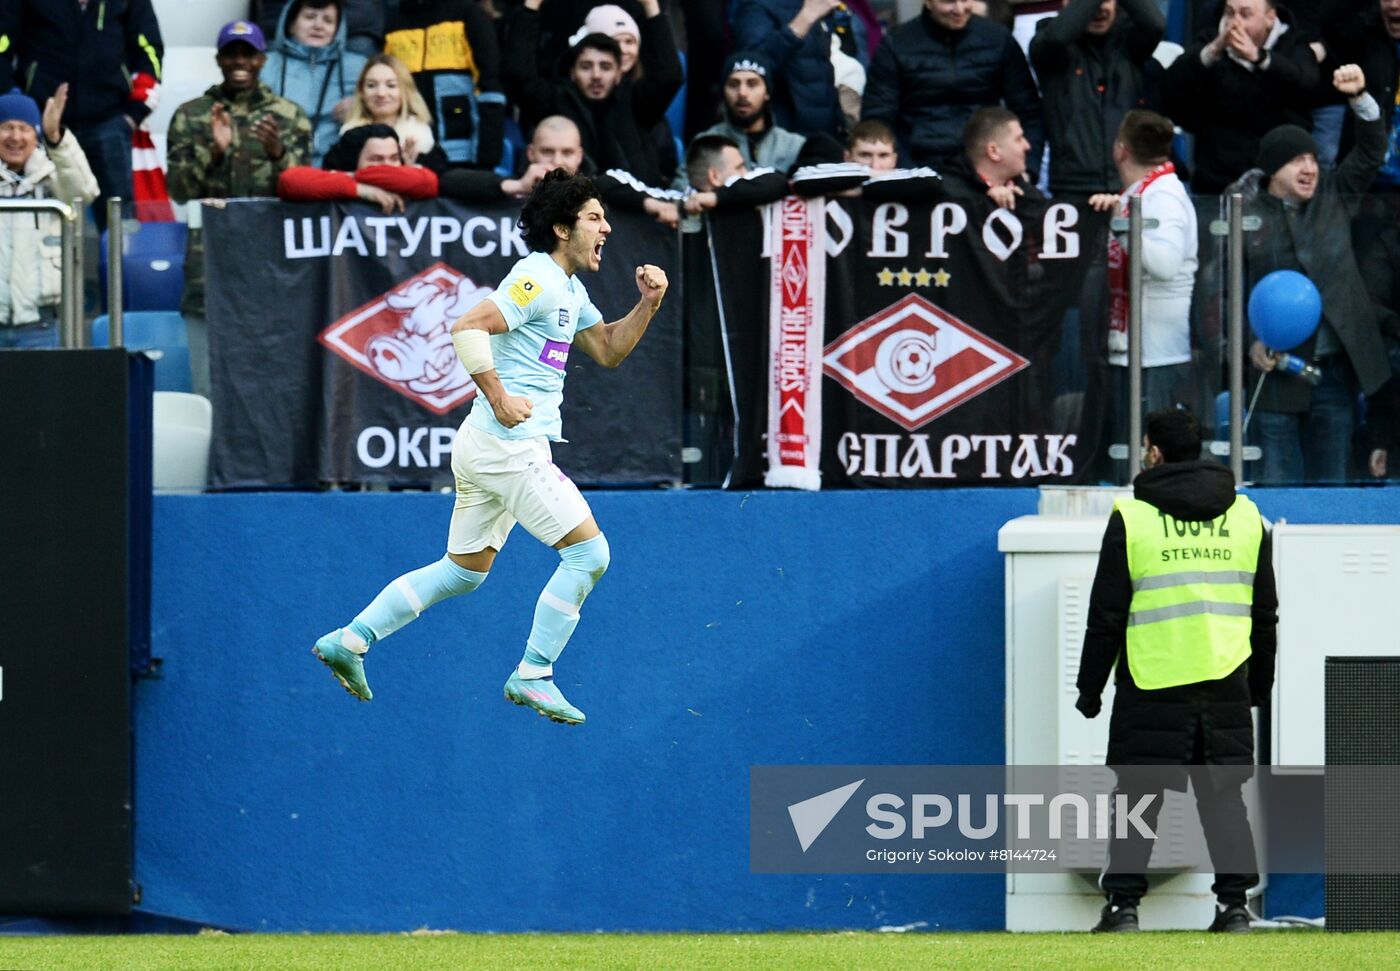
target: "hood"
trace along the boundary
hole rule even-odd
[[[1225,200],[1232,194],[1238,192],[1243,196],[1243,201],[1247,204],[1254,202],[1262,195],[1268,195],[1265,191],[1267,179],[1262,169],[1253,166],[1223,190],[1221,194],[1221,218],[1224,218],[1225,208]]]
[[[1282,36],[1290,30],[1292,16],[1290,12],[1281,6],[1275,6],[1276,19],[1274,24],[1261,47],[1265,52],[1271,52],[1275,47]],[[1227,49],[1227,57],[1252,73],[1259,69],[1257,65],[1244,59],[1231,49]],[[1226,23],[1222,14],[1221,27]]]
[[[987,183],[975,169],[959,146],[957,153],[940,161],[938,172],[940,176],[956,183],[960,181],[980,194],[984,194],[988,187]]]
[[[289,14],[295,0],[287,0],[279,17],[277,30],[270,49],[279,51],[285,56],[313,62],[336,58],[345,47],[347,36],[347,20],[346,11],[343,4],[335,38],[332,42],[324,47],[316,48],[309,47],[289,37]]]
[[[22,173],[13,171],[4,165],[0,165],[0,182],[5,188],[0,194],[7,198],[11,197],[32,195],[36,187],[55,173],[55,165],[42,146],[42,134],[39,144],[30,155],[26,162]]]
[[[1233,473],[1228,467],[1212,460],[1166,463],[1140,473],[1133,482],[1134,496],[1181,520],[1202,521],[1216,518],[1228,509],[1236,497]]]

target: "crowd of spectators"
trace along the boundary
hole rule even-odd
[[[176,110],[167,133],[167,181],[173,201],[275,196],[290,200],[360,199],[390,211],[437,194],[474,203],[523,197],[554,166],[595,175],[608,202],[693,233],[707,208],[760,205],[789,191],[798,172],[828,163],[882,175],[866,192],[882,199],[984,198],[1009,210],[1046,196],[1110,216],[1126,212],[1126,193],[1143,195],[1161,216],[1147,246],[1150,407],[1182,400],[1180,373],[1207,339],[1196,266],[1212,267],[1206,230],[1224,191],[1242,189],[1261,228],[1248,236],[1247,280],[1294,268],[1312,277],[1322,294],[1323,322],[1301,354],[1326,376],[1317,386],[1282,374],[1275,349],[1254,345],[1252,379],[1266,374],[1255,423],[1266,453],[1264,477],[1329,481],[1347,477],[1360,406],[1372,412],[1361,466],[1377,475],[1394,446],[1400,245],[1399,0],[1211,0],[1191,6],[1194,35],[1165,41],[1170,0],[1067,0],[1018,42],[1013,5],[996,0],[926,0],[901,23],[892,0],[412,0],[251,0],[246,19],[210,29],[222,82]],[[132,199],[131,139],[158,103],[165,55],[153,0],[0,0],[0,195]],[[0,240],[0,347],[47,342],[58,296],[48,273],[26,273],[23,260],[51,243],[41,226],[5,215]],[[190,232],[184,302],[199,390],[207,389],[201,241]],[[1122,363],[1121,237],[1109,240],[1102,300],[1102,352],[1105,363]]]

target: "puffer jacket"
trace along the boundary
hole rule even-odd
[[[341,99],[354,96],[359,74],[368,58],[346,49],[347,26],[345,18],[341,18],[335,39],[325,47],[310,48],[290,38],[288,16],[292,4],[290,0],[283,8],[276,36],[259,79],[275,93],[301,106],[311,123],[313,132],[313,165],[319,165],[324,155],[340,138],[340,123],[332,116],[332,110]]]
[[[1105,532],[1090,600],[1077,686],[1080,696],[1097,700],[1116,665],[1115,696],[1109,731],[1108,765],[1184,765],[1192,762],[1197,732],[1203,733],[1202,762],[1217,765],[1247,765],[1253,762],[1253,725],[1249,707],[1267,701],[1274,681],[1276,653],[1277,595],[1272,563],[1271,539],[1267,529],[1262,535],[1254,581],[1250,658],[1222,679],[1153,690],[1138,688],[1126,662],[1126,630],[1134,587],[1128,564],[1126,529],[1121,515],[1115,509]],[[1133,483],[1135,497],[1184,522],[1218,518],[1235,500],[1234,478],[1227,466],[1210,460],[1161,464],[1138,475]]]
[[[398,58],[408,68],[433,117],[434,139],[451,165],[492,170],[500,163],[505,129],[506,106],[501,75],[501,52],[494,24],[475,0],[401,0],[398,12],[389,20],[384,52]]]
[[[0,213],[0,322],[0,326],[28,324],[40,320],[40,308],[57,306],[61,295],[61,217],[47,213]],[[67,202],[79,197],[86,204],[97,198],[100,190],[73,132],[67,130],[57,146],[48,147],[48,154],[36,148],[20,174],[0,165],[0,199],[56,198]]]
[[[862,104],[862,120],[882,120],[894,130],[904,162],[936,167],[962,154],[962,134],[967,121],[978,108],[1003,104],[1018,116],[1031,147],[1029,166],[1038,171],[1044,140],[1041,101],[1024,54],[1010,31],[996,23],[976,16],[960,32],[942,29],[926,11],[886,35],[872,62]]]
[[[734,49],[756,52],[772,65],[773,73],[769,87],[773,114],[779,126],[805,136],[819,131],[836,136],[844,133],[845,125],[838,99],[831,54],[834,17],[825,18],[813,27],[804,38],[798,38],[789,26],[802,7],[802,0],[740,0],[735,7],[732,22]],[[860,17],[848,17],[858,60],[865,62],[866,28]]]

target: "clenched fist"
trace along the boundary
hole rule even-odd
[[[652,305],[653,311],[658,307],[668,288],[668,280],[664,271],[655,265],[647,264],[636,268],[636,275],[637,285],[642,298]]]
[[[1335,69],[1333,76],[1333,86],[1339,92],[1350,97],[1360,94],[1365,88],[1365,76],[1361,68],[1355,64],[1347,64]]]

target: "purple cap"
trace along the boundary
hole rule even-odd
[[[216,49],[221,51],[230,44],[236,42],[243,42],[249,44],[258,52],[266,52],[266,44],[263,33],[257,24],[244,20],[234,20],[223,26],[219,32],[217,40]]]

